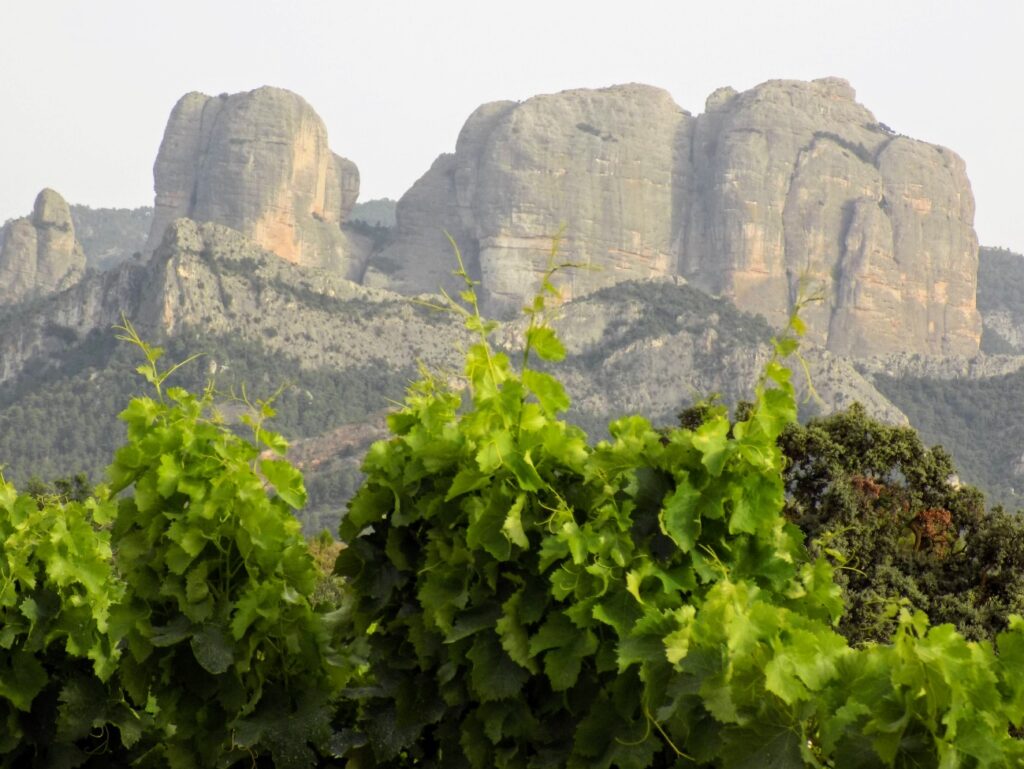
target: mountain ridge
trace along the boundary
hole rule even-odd
[[[111,403],[94,385],[122,392],[112,371],[87,362],[92,353],[127,376],[124,358],[110,351],[113,325],[127,317],[149,338],[186,357],[188,344],[210,350],[211,358],[189,382],[249,372],[270,389],[293,380],[299,392],[284,396],[285,433],[299,441],[320,511],[339,502],[358,480],[355,440],[367,436],[422,363],[456,387],[466,335],[455,319],[425,308],[442,302],[438,286],[454,287],[451,233],[487,307],[507,316],[495,337],[498,348],[512,353],[521,345],[522,321],[509,316],[533,290],[563,216],[576,218],[560,236],[556,259],[584,262],[585,268],[561,274],[566,299],[551,317],[569,352],[557,370],[574,402],[569,416],[599,438],[609,420],[629,410],[666,425],[697,396],[719,392],[730,405],[748,397],[771,348],[772,332],[800,298],[801,277],[824,278],[824,301],[803,311],[811,332],[802,349],[819,401],[805,401],[806,416],[859,402],[887,422],[906,423],[908,413],[929,422],[930,435],[965,439],[924,414],[915,382],[997,381],[1024,366],[1024,313],[1011,288],[1024,284],[1024,260],[974,253],[973,202],[961,162],[953,152],[895,135],[859,103],[847,82],[832,78],[811,82],[771,81],[744,92],[716,90],[697,119],[651,85],[614,86],[483,105],[466,121],[453,154],[443,155],[395,206],[393,227],[385,203],[357,216],[358,170],[329,149],[324,124],[302,98],[276,88],[220,97],[187,94],[174,109],[156,165],[157,208],[118,212],[71,207],[70,220],[88,267],[66,285],[49,286],[0,306],[0,421],[7,436],[0,453],[16,476],[37,468],[70,473],[82,467],[45,464],[46,453],[87,459],[90,449],[55,429],[36,448],[23,442],[47,392],[72,411],[94,411],[84,432],[98,445],[117,430]],[[324,405],[324,398],[344,398],[341,387],[353,392],[351,407]],[[818,255],[796,267],[785,260],[798,251]],[[812,392],[797,365],[798,385]]]

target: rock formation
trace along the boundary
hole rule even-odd
[[[362,277],[366,255],[350,245],[340,226],[358,197],[359,173],[354,163],[331,152],[324,123],[302,98],[286,90],[264,87],[251,92],[213,97],[198,93],[187,93],[173,108],[154,167],[155,213],[146,250],[152,251],[160,244],[168,224],[179,217],[221,224],[239,231],[263,247],[294,264],[327,268],[353,280]]]
[[[500,102],[484,105],[469,118],[458,138],[455,155],[443,155],[398,203],[396,240],[373,258],[366,282],[393,286],[404,291],[429,291],[446,284],[455,263],[445,229],[456,239],[471,272],[480,276],[492,310],[515,309],[537,287],[537,277],[548,265],[553,237],[561,231],[558,259],[597,268],[572,271],[564,287],[568,299],[619,281],[677,273],[678,231],[674,198],[685,177],[691,121],[665,91],[641,84],[597,90],[580,90],[533,98],[522,104]]]
[[[361,286],[331,270],[291,264],[232,229],[215,223],[178,219],[167,226],[164,239],[146,266],[148,274],[135,322],[158,335],[176,335],[187,329],[256,342],[268,349],[284,352],[310,366],[326,366],[336,371],[361,365],[374,366],[376,371],[406,367],[414,372],[417,358],[442,368],[457,365],[457,339],[462,339],[460,326],[442,313],[423,308],[394,293]]]
[[[982,327],[975,305],[977,241],[973,228],[973,199],[962,160],[948,150],[892,134],[855,100],[853,89],[843,80],[829,78],[812,82],[770,81],[740,95],[727,90],[714,93],[696,127],[693,153],[696,187],[691,203],[683,270],[697,285],[733,299],[738,305],[780,323],[789,314],[802,281],[820,287],[824,299],[803,311],[813,337],[835,351],[859,356],[900,351],[964,355],[977,351]]]
[[[31,216],[8,222],[0,240],[0,303],[8,303],[28,297],[62,290],[74,284],[82,275],[86,262],[82,247],[76,238],[69,207],[65,200],[53,189],[44,189],[37,196]]]
[[[818,287],[822,300],[802,310],[812,338],[834,352],[856,356],[903,351],[936,354],[973,354],[978,348],[982,326],[975,305],[977,242],[973,227],[973,199],[962,160],[949,150],[894,134],[854,99],[853,89],[843,80],[828,78],[811,82],[770,81],[741,94],[725,87],[709,96],[704,114],[694,119],[661,90],[635,85],[568,92],[482,106],[466,122],[453,155],[443,155],[398,203],[396,232],[390,243],[371,258],[365,282],[410,293],[448,287],[453,260],[445,229],[459,242],[470,273],[480,278],[492,312],[512,310],[535,291],[538,272],[547,264],[552,236],[565,226],[559,257],[592,268],[575,272],[566,294],[571,298],[615,282],[638,277],[682,275],[697,286],[779,324],[787,318],[807,285]]]

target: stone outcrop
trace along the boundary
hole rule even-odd
[[[39,302],[13,308],[12,312],[0,314],[0,387],[18,380],[28,366],[47,373],[40,378],[40,384],[56,370],[60,371],[65,360],[64,355],[85,340],[101,335],[114,336],[113,327],[121,323],[124,317],[135,318],[143,295],[147,272],[144,264],[130,259],[107,271],[90,271],[79,281],[64,291],[49,296]]]
[[[0,302],[7,303],[33,296],[56,292],[69,287],[82,277],[86,264],[83,248],[76,238],[69,206],[56,191],[46,188],[37,195],[31,216],[13,220],[7,224],[0,238]]]
[[[802,280],[822,288],[823,300],[804,310],[813,337],[833,350],[858,356],[907,350],[940,354],[970,353],[978,349],[981,326],[975,306],[977,243],[973,228],[973,200],[962,160],[946,149],[894,135],[854,100],[854,92],[845,81],[830,78],[809,83],[773,80],[742,94],[719,93],[710,100],[696,127],[694,153],[697,188],[691,207],[684,270],[696,283],[776,322],[785,321]]]
[[[168,224],[181,216],[231,227],[291,263],[328,269],[351,279],[360,279],[364,270],[366,254],[350,246],[340,226],[358,197],[359,173],[354,163],[331,152],[323,121],[302,98],[286,90],[264,87],[251,92],[213,97],[198,93],[186,94],[173,108],[154,167],[155,211],[147,247],[150,252],[160,244]]]
[[[417,358],[445,369],[456,365],[461,329],[443,314],[419,306],[394,293],[361,286],[330,270],[291,264],[232,229],[215,223],[178,219],[167,227],[163,241],[146,266],[148,276],[135,320],[140,328],[151,329],[155,335],[176,335],[187,329],[255,342],[268,349],[287,353],[310,367],[326,367],[336,371],[359,366],[373,366],[375,371],[415,369]]]
[[[703,114],[692,118],[663,91],[640,85],[574,91],[482,106],[465,124],[453,155],[442,155],[398,204],[396,231],[390,243],[371,258],[365,281],[409,293],[447,287],[453,260],[444,229],[458,241],[471,274],[479,277],[492,311],[512,310],[535,291],[538,273],[547,263],[553,235],[565,225],[559,258],[591,268],[575,271],[566,293],[570,299],[621,279],[681,274],[695,285],[781,324],[801,298],[816,290],[822,300],[803,309],[812,340],[837,353],[859,356],[900,352],[971,355],[978,350],[982,326],[975,304],[977,257],[973,199],[963,161],[949,150],[894,134],[857,101],[847,82],[830,77],[811,82],[770,81],[741,94],[726,87],[710,95]]]
[[[550,258],[553,237],[561,232],[558,259],[592,268],[572,271],[563,288],[568,299],[622,280],[677,274],[678,230],[674,198],[686,175],[691,120],[665,91],[640,84],[598,90],[580,90],[533,98],[523,103],[499,102],[485,105],[472,114],[460,134],[454,155],[443,155],[398,203],[396,239],[372,259],[367,281],[407,291],[429,291],[445,284],[455,264],[445,230],[457,241],[471,273],[480,276],[492,310],[517,309],[523,298],[532,294]]]

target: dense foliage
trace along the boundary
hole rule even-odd
[[[947,484],[948,458],[896,432],[880,435],[856,413],[798,430],[791,374],[780,362],[797,344],[779,340],[752,403],[736,420],[712,404],[686,427],[658,431],[642,418],[629,416],[610,425],[611,439],[591,447],[582,431],[558,418],[570,403],[560,383],[531,360],[558,361],[566,351],[544,320],[551,275],[532,306],[519,365],[493,349],[467,275],[465,325],[478,335],[468,354],[463,389],[427,375],[410,388],[404,407],[388,418],[393,438],[375,444],[365,461],[367,477],[342,525],[344,549],[322,537],[313,549],[321,563],[335,555],[346,585],[324,580],[291,512],[306,501],[302,477],[282,456],[286,442],[263,426],[273,409],[261,402],[246,420],[252,441],[226,428],[209,387],[200,395],[166,386],[159,351],[122,329],[147,356],[139,370],[153,387],[121,413],[128,433],[109,470],[110,483],[79,502],[38,488],[30,496],[0,483],[0,764],[7,766],[314,767],[344,758],[348,767],[609,767],[1005,767],[1024,762],[1024,674],[1024,619],[1010,615],[993,640],[969,641],[950,624],[932,626],[925,614],[891,602],[889,642],[851,646],[839,632],[844,596],[828,558],[807,553],[803,532],[785,517],[788,450],[790,500],[821,499],[816,506],[790,507],[816,533],[816,550],[835,559],[842,531],[834,525],[867,509],[905,523],[910,551],[940,559],[959,553],[945,514],[963,524],[976,515],[976,498]],[[836,468],[839,453],[857,450],[856,464]],[[61,484],[70,497],[86,495],[85,485]]]
[[[960,483],[949,455],[940,447],[926,448],[914,429],[883,424],[868,417],[861,406],[854,406],[846,411],[802,425],[789,425],[779,442],[786,457],[787,516],[802,527],[815,553],[830,557],[839,568],[835,577],[844,590],[846,611],[838,628],[852,642],[889,640],[897,620],[886,608],[897,600],[906,601],[938,623],[949,622],[968,638],[992,640],[1006,627],[1008,615],[1024,612],[1024,522],[1000,510],[986,511],[981,493]]]
[[[544,299],[534,302],[521,368],[493,350],[470,288],[467,324],[480,338],[468,354],[464,394],[428,377],[413,388],[404,408],[389,419],[395,438],[374,446],[366,461],[367,478],[341,527],[348,546],[337,559],[355,594],[354,632],[368,636],[370,672],[376,686],[360,691],[360,721],[368,743],[353,756],[358,766],[513,767],[1006,766],[1024,758],[1024,747],[1008,733],[1024,719],[1024,692],[1017,668],[1024,648],[1024,622],[1013,617],[997,645],[966,641],[950,624],[931,628],[924,614],[894,607],[896,625],[891,644],[853,648],[834,630],[844,608],[828,562],[807,557],[801,532],[783,517],[785,461],[777,441],[796,411],[788,370],[773,360],[745,418],[731,425],[724,408],[711,409],[696,428],[657,432],[643,418],[626,418],[611,425],[612,440],[590,449],[583,433],[556,418],[569,402],[556,379],[529,366],[529,355],[557,361],[565,352],[542,319]],[[783,356],[796,346],[785,340],[776,349]]]
[[[317,759],[310,745],[329,751],[332,696],[345,679],[344,662],[332,646],[333,606],[312,603],[321,577],[291,512],[306,502],[301,474],[281,458],[287,443],[261,424],[273,411],[265,403],[247,420],[255,440],[247,441],[226,428],[216,413],[211,389],[197,397],[180,388],[162,387],[169,372],[156,368],[161,351],[145,344],[126,326],[127,336],[146,352],[147,362],[138,369],[153,384],[154,397],[136,397],[122,413],[128,436],[109,469],[110,484],[82,503],[39,493],[18,496],[10,484],[0,484],[0,672],[0,715],[6,723],[0,745],[0,765],[13,766],[133,765],[190,768],[251,764],[258,755],[272,757],[275,766],[312,766]]]
[[[110,723],[120,729],[130,743],[135,714],[108,695],[104,685],[113,674],[119,654],[110,629],[111,611],[124,597],[125,585],[114,575],[109,531],[97,528],[114,518],[113,503],[91,499],[86,504],[20,495],[0,477],[0,707],[0,765],[9,766],[34,754],[37,766],[68,764],[98,742],[90,737],[93,727]]]
[[[305,504],[306,494],[300,473],[282,458],[288,444],[262,427],[262,420],[274,414],[266,403],[244,421],[253,428],[253,443],[239,438],[210,417],[212,391],[199,398],[178,387],[162,391],[163,374],[156,367],[157,351],[135,338],[149,358],[141,372],[154,384],[157,398],[136,398],[120,416],[127,426],[127,444],[118,450],[109,471],[112,495],[130,488],[132,494],[119,501],[112,541],[128,592],[116,614],[116,633],[128,646],[119,669],[119,683],[130,700],[140,707],[155,699],[150,753],[166,754],[170,766],[213,766],[246,759],[258,745],[270,750],[278,764],[304,765],[313,759],[305,742],[313,737],[325,744],[329,737],[327,704],[341,672],[331,661],[329,625],[310,603],[319,575],[292,512]],[[267,481],[277,493],[268,497]]]

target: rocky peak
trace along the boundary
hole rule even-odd
[[[399,203],[395,238],[371,263],[366,282],[417,292],[447,286],[454,260],[444,230],[454,235],[470,268],[481,276],[485,298],[492,311],[516,310],[523,298],[532,294],[550,256],[552,237],[564,228],[558,258],[595,267],[569,276],[565,294],[571,298],[621,280],[676,273],[677,218],[673,216],[673,194],[686,163],[690,117],[663,90],[633,83],[599,90],[575,90],[532,98],[522,103],[498,102],[482,106],[466,121],[453,156],[442,156]]]
[[[706,292],[731,299],[737,306],[782,324],[812,285],[822,300],[803,310],[813,340],[834,352],[856,356],[903,351],[933,354],[970,354],[978,350],[981,326],[975,303],[977,242],[973,228],[973,198],[962,160],[949,150],[896,135],[858,102],[851,84],[837,77],[811,81],[773,80],[743,92],[721,87],[708,97],[705,114],[693,118],[660,89],[636,84],[539,96],[521,103],[499,102],[478,108],[463,127],[454,155],[443,155],[399,202],[396,232],[388,245],[370,259],[366,282],[411,293],[447,286],[453,260],[444,230],[455,236],[493,311],[514,309],[535,290],[538,272],[547,264],[552,236],[565,226],[559,258],[587,266],[572,275],[566,293],[571,298],[629,278],[681,275]]]
[[[340,226],[358,197],[359,173],[354,163],[330,151],[325,125],[307,102],[290,91],[265,86],[250,92],[214,97],[192,92],[181,98],[172,111],[154,167],[155,209],[147,250],[156,249],[169,223],[180,217],[219,224],[238,230],[262,247],[295,264],[325,268],[357,280],[362,274],[366,257],[349,243]]]
[[[856,100],[850,84],[835,77],[809,82],[773,80],[735,96],[698,119],[694,135],[695,194],[688,197],[688,237],[681,260],[683,274],[705,290],[731,298],[737,305],[781,324],[791,312],[804,284],[819,289],[822,300],[804,310],[814,340],[837,352],[859,356],[905,351],[939,354],[972,354],[980,342],[980,319],[975,306],[977,243],[973,228],[973,198],[962,160],[948,150],[893,134]]]
[[[76,282],[84,274],[85,258],[81,245],[76,238],[69,207],[65,200],[54,190],[47,188],[38,193],[31,216],[13,220],[7,224],[0,241],[0,302],[13,302],[27,297],[60,291]]]
[[[51,228],[63,231],[72,231],[73,227],[69,206],[62,196],[54,190],[49,188],[44,188],[36,197],[31,218],[33,225],[38,229]]]

